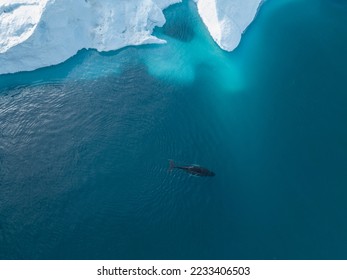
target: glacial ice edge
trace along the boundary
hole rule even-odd
[[[101,1],[95,0],[3,0],[0,5],[0,74],[14,73],[24,71],[29,71],[44,67],[58,64],[73,56],[81,49],[95,49],[99,51],[105,51],[116,50],[128,46],[133,46],[147,44],[161,44],[166,42],[152,35],[154,28],[163,26],[165,22],[163,10],[173,4],[182,2],[182,0],[121,0],[116,2],[112,0],[105,0]],[[236,48],[240,41],[242,33],[253,20],[260,5],[263,0],[193,0],[197,6],[199,14],[215,42],[224,50],[231,51]]]

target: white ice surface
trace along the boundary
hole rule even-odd
[[[0,74],[32,70],[42,67],[57,64],[76,54],[78,50],[85,48],[92,48],[101,51],[115,50],[126,46],[166,42],[151,35],[154,27],[163,25],[166,21],[161,10],[172,4],[180,2],[179,0],[61,0],[0,0]]]
[[[194,0],[197,4],[199,13],[202,19],[216,43],[224,50],[231,51],[237,47],[241,39],[242,34],[253,20],[259,7],[263,0]]]

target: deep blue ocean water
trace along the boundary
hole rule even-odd
[[[239,47],[232,53],[222,52],[212,40],[197,15],[194,4],[188,2],[170,7],[165,11],[168,21],[164,27],[155,31],[156,35],[167,40],[168,45],[129,47],[115,52],[101,53],[83,50],[65,63],[31,72],[0,76],[0,259],[347,259],[347,2],[340,0],[268,0],[262,7],[256,19],[248,29]],[[168,158],[180,164],[198,164],[215,171],[216,177],[198,178],[177,170],[168,173]]]

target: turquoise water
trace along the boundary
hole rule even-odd
[[[248,29],[239,47],[232,53],[222,52],[211,39],[198,17],[194,5],[189,2],[171,7],[165,12],[169,22],[164,28],[155,31],[158,36],[167,40],[168,45],[132,47],[109,53],[83,50],[64,64],[31,72],[0,76],[0,259],[347,259],[347,109],[347,2],[336,0],[269,0],[262,7],[255,21]],[[180,171],[167,172],[169,158],[181,164],[200,164],[215,172],[217,176],[210,178],[197,178]]]

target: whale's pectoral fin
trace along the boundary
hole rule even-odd
[[[173,160],[169,160],[169,166],[168,171],[171,172],[175,167],[174,161]]]

